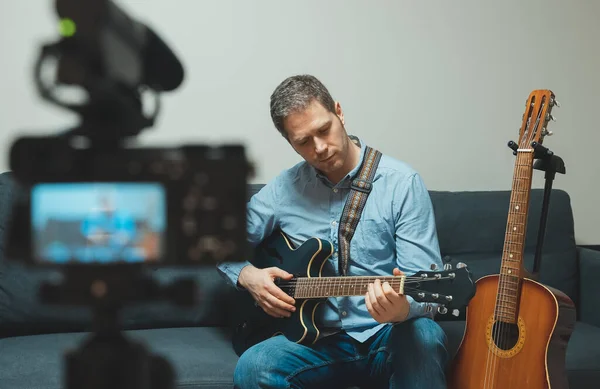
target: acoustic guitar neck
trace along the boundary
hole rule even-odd
[[[529,208],[535,150],[533,146],[536,142],[541,144],[543,136],[547,134],[546,126],[548,121],[551,117],[550,113],[554,103],[554,94],[548,90],[541,90],[532,93],[528,99],[521,126],[519,144],[515,151],[516,155],[509,208],[499,280],[496,304],[494,315],[494,319],[513,324],[517,322],[521,281],[523,277],[524,269],[523,259]]]

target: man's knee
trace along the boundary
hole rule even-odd
[[[395,384],[391,387],[416,388],[445,388],[445,371],[448,360],[446,344],[446,334],[438,324],[430,318],[420,317],[393,326],[388,346],[391,350],[390,354],[392,371],[391,381]],[[402,373],[409,371],[408,376]]]
[[[394,332],[392,336],[394,347],[399,347],[404,350],[408,347],[412,350],[416,351],[418,350],[426,354],[436,354],[445,356],[446,350],[447,337],[443,329],[432,319],[425,317],[419,317],[400,324],[395,325]]]
[[[285,377],[278,373],[282,372],[283,355],[285,351],[278,339],[271,338],[251,347],[242,354],[237,363],[234,373],[234,387],[243,389],[260,388],[267,387],[272,388],[287,387],[285,381]]]
[[[245,351],[238,360],[234,373],[234,388],[257,388],[268,383],[265,381],[269,380],[270,362],[268,359],[264,358],[264,356],[269,354],[265,344],[259,343]]]

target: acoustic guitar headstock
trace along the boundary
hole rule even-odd
[[[547,89],[540,89],[531,91],[526,103],[526,108],[522,118],[522,122],[519,133],[518,149],[530,149],[533,141],[542,145],[544,137],[552,135],[552,132],[547,129],[549,122],[556,119],[552,115],[552,108],[559,105],[553,92]]]

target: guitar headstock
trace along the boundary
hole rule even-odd
[[[533,141],[542,145],[544,137],[552,135],[552,132],[547,129],[549,121],[555,119],[552,115],[552,110],[555,106],[559,106],[554,94],[551,90],[533,90],[528,97],[526,104],[526,108],[522,118],[522,122],[519,133],[518,149],[530,149]]]
[[[410,296],[418,302],[424,302],[437,303],[441,305],[438,311],[443,314],[449,309],[459,309],[465,307],[475,295],[476,287],[471,273],[465,265],[459,264],[456,269],[450,269],[442,271],[420,271],[406,279],[404,283],[404,294]]]

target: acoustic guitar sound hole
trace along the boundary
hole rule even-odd
[[[498,348],[502,350],[509,350],[513,348],[517,343],[519,339],[519,329],[517,324],[508,323],[500,321],[498,321],[493,324],[492,333],[493,341]]]

